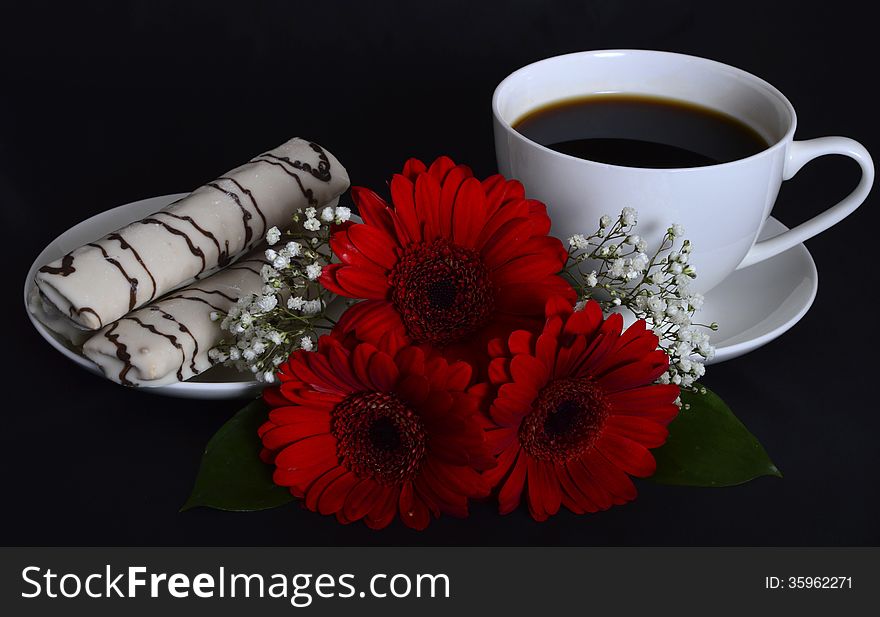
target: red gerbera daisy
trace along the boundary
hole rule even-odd
[[[506,341],[495,340],[490,346],[489,375],[498,392],[489,412],[496,426],[489,430],[489,442],[500,464],[485,475],[492,485],[500,486],[499,505],[501,513],[508,513],[517,507],[525,489],[531,514],[539,522],[556,513],[562,504],[576,513],[594,512],[635,499],[636,490],[628,474],[642,478],[652,475],[657,464],[648,449],[662,445],[667,437],[666,426],[679,412],[674,402],[679,394],[678,386],[653,383],[668,367],[668,356],[658,348],[658,338],[640,319],[622,333],[622,316],[615,314],[604,320],[599,304],[590,301],[582,311],[574,312],[568,301],[558,298],[548,301],[545,325],[541,333],[514,331]]]
[[[543,318],[544,303],[552,294],[574,299],[572,287],[559,276],[568,255],[560,240],[547,236],[551,224],[543,204],[526,198],[521,184],[496,175],[479,182],[467,166],[457,165],[447,157],[440,157],[428,168],[421,161],[411,158],[390,183],[392,206],[370,190],[353,186],[352,196],[364,223],[342,226],[334,231],[330,243],[341,263],[325,268],[321,281],[324,286],[342,296],[365,300],[346,311],[339,325],[343,331],[354,330],[363,341],[389,337],[446,348],[447,357],[468,357],[455,353],[454,346],[465,341],[474,345],[484,357],[487,340],[528,324],[523,318]]]
[[[462,517],[468,515],[467,498],[488,496],[489,486],[479,472],[496,464],[488,450],[478,407],[488,391],[488,384],[470,386],[472,369],[464,362],[449,363],[443,358],[412,346],[383,351],[372,345],[326,336],[320,338],[317,352],[296,351],[278,370],[279,386],[265,389],[263,398],[272,408],[267,422],[259,429],[265,461],[275,465],[273,480],[304,500],[307,508],[325,514],[334,514],[342,524],[362,519],[372,528],[385,528],[398,513],[408,527],[423,529],[441,512]]]

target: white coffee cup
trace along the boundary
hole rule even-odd
[[[612,50],[573,53],[543,60],[518,69],[499,84],[493,97],[495,148],[500,173],[523,182],[528,196],[546,203],[553,223],[552,234],[564,240],[576,233],[595,232],[601,214],[615,215],[628,205],[639,212],[638,232],[654,249],[671,223],[682,224],[694,248],[690,259],[699,274],[691,288],[704,293],[736,270],[772,257],[833,226],[855,210],[867,197],[874,180],[873,161],[864,147],[852,139],[834,136],[795,142],[796,115],[792,104],[772,85],[744,71],[712,60],[672,53],[642,50]],[[521,135],[512,126],[525,115],[552,102],[602,93],[640,94],[681,100],[724,112],[751,127],[771,145],[748,158],[708,166],[670,169],[635,168],[590,161],[556,152]],[[862,168],[860,183],[847,197],[821,214],[773,238],[755,243],[763,224],[769,216],[783,180],[788,180],[810,160],[830,153],[852,157]]]

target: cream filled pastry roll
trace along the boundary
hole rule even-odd
[[[197,189],[193,193],[153,214],[83,246],[40,269],[34,280],[43,297],[82,329],[94,330],[110,324],[135,309],[194,279],[201,278],[226,265],[261,241],[269,228],[287,226],[297,208],[319,207],[332,201],[349,187],[349,179],[346,171],[335,157],[317,144],[294,137],[280,146],[255,157],[250,161]]]
[[[127,386],[159,386],[188,379],[213,366],[207,352],[224,338],[219,322],[211,319],[211,312],[227,313],[240,297],[260,293],[262,286],[261,268],[266,263],[262,251],[257,250],[216,274],[173,292],[160,300],[132,312],[95,333],[83,345],[83,354],[97,364],[108,378]]]

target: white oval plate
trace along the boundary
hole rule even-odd
[[[713,337],[717,352],[711,363],[722,362],[747,353],[777,338],[801,319],[811,305],[818,287],[818,277],[813,259],[802,244],[766,261],[736,272],[708,294],[703,308],[698,314],[699,320],[706,323],[716,321],[720,327]],[[149,198],[121,206],[96,215],[78,224],[61,234],[38,255],[28,273],[24,286],[24,303],[32,324],[44,339],[58,351],[83,368],[97,375],[104,376],[96,365],[38,320],[28,308],[28,297],[34,285],[33,279],[38,268],[91,241],[152,213],[187,193]],[[158,387],[143,387],[142,391],[181,398],[218,399],[252,398],[259,394],[262,384],[235,370],[217,366],[187,381]],[[787,228],[772,217],[765,226],[762,237],[772,237]]]

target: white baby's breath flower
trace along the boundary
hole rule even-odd
[[[266,240],[269,245],[274,245],[280,240],[281,236],[281,230],[276,226],[274,226],[266,232]]]
[[[220,318],[220,314],[216,311],[212,311],[209,313],[209,317],[212,322],[217,322]]]
[[[589,247],[589,243],[585,236],[581,234],[577,234],[569,238],[569,245],[579,250],[587,250]]]
[[[624,207],[621,213],[621,219],[625,225],[630,226],[635,225],[637,222],[638,212],[634,208],[628,207]]]
[[[314,280],[318,279],[321,275],[323,269],[321,264],[317,262],[311,264],[306,267],[306,274],[309,280]]]
[[[305,300],[300,296],[291,296],[287,301],[287,307],[291,310],[301,310],[304,304]]]
[[[307,207],[304,212],[307,218],[310,219],[315,218],[317,214],[317,212],[316,208],[312,207]]]
[[[278,277],[278,272],[271,266],[267,264],[264,264],[261,269],[261,276],[264,281],[271,281]]]
[[[311,351],[313,348],[313,342],[311,338],[307,336],[305,336],[300,339],[300,348],[306,351]]]
[[[670,234],[674,237],[680,237],[684,235],[685,231],[683,226],[679,224],[673,224],[669,229]]]
[[[279,254],[273,261],[273,267],[277,270],[283,270],[290,266],[290,259],[287,255]]]
[[[277,330],[271,330],[266,335],[272,344],[276,345],[281,345],[284,341],[284,337],[282,333]]]
[[[335,216],[334,207],[328,206],[322,209],[321,215],[321,219],[326,222],[330,222],[334,220]]]
[[[311,315],[319,313],[322,309],[322,303],[320,299],[305,301],[302,307],[302,312],[307,315]]]
[[[267,371],[262,374],[263,376],[263,380],[267,383],[273,383],[275,380],[275,375],[273,371]]]
[[[257,302],[258,307],[261,312],[268,312],[274,309],[278,302],[277,296],[273,295],[266,295],[261,297]]]
[[[299,243],[294,241],[290,241],[285,245],[285,249],[290,257],[298,257],[301,253],[302,249],[302,245]]]
[[[347,207],[341,206],[336,208],[336,220],[340,223],[346,222],[350,219],[351,215],[351,210]]]
[[[314,218],[310,218],[303,223],[303,226],[306,230],[314,232],[319,230],[321,226],[320,220]]]
[[[598,283],[598,276],[595,270],[588,274],[584,280],[585,284],[589,287],[596,287]]]
[[[612,220],[610,216],[608,215],[603,215],[602,217],[601,215],[599,222],[600,228],[605,228],[609,226],[611,224]]]

